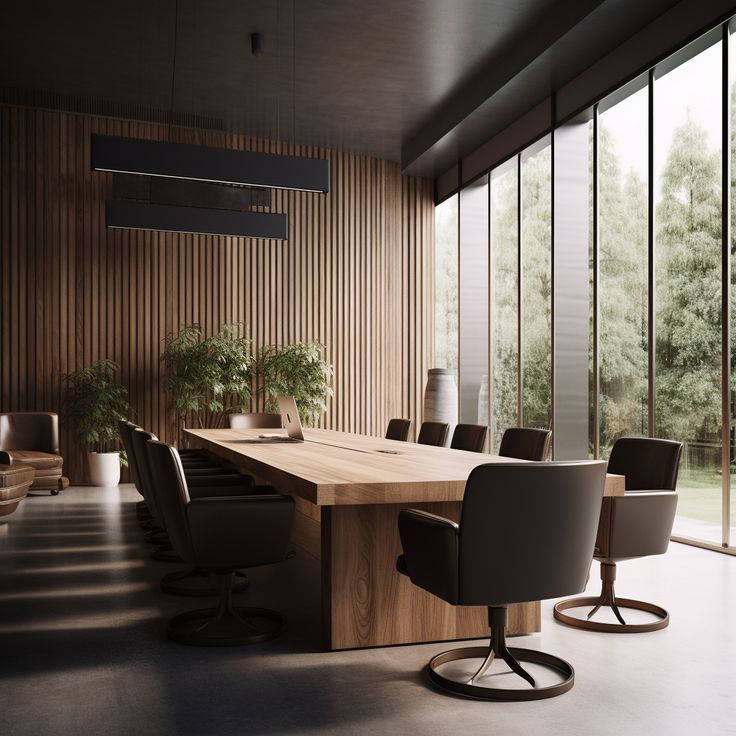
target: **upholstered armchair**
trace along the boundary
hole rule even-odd
[[[6,451],[12,463],[21,462],[33,467],[35,472],[31,490],[49,490],[53,496],[68,486],[70,481],[62,475],[63,459],[59,452],[59,434],[57,414],[49,412],[11,412],[0,414],[0,450]]]

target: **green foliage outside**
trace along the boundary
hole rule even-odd
[[[66,388],[65,405],[65,414],[74,427],[78,441],[88,452],[112,452],[120,450],[117,422],[129,418],[131,414],[131,408],[127,399],[127,390],[118,383],[119,366],[113,360],[100,360],[87,367],[64,376]],[[126,465],[125,454],[121,453],[121,463]]]
[[[691,474],[703,486],[703,472],[709,471],[712,484],[719,484],[721,408],[721,171],[718,141],[708,141],[706,132],[690,115],[676,130],[656,185],[660,195],[655,210],[656,435],[685,441],[689,450],[680,475],[685,486]],[[617,437],[647,433],[648,186],[634,171],[622,171],[617,147],[627,142],[617,141],[601,120],[599,143],[599,271],[601,452],[605,458]],[[550,165],[548,148],[522,162],[522,345],[524,425],[549,425],[550,389]],[[493,179],[491,208],[492,298],[492,396],[494,416],[491,429],[497,438],[505,427],[516,423],[516,275],[517,182],[514,169]],[[456,296],[444,286],[443,304],[455,302]],[[736,186],[736,173],[731,186],[732,208]],[[736,138],[732,136],[731,156],[736,155]],[[736,90],[732,94],[732,110],[736,110]],[[450,312],[441,305],[437,313]],[[732,328],[736,330],[736,305]]]
[[[168,336],[162,359],[165,367],[164,388],[171,397],[174,411],[182,427],[188,421],[199,427],[226,427],[228,414],[237,411],[247,412],[265,404],[266,410],[275,410],[275,397],[282,395],[295,395],[302,421],[309,426],[316,423],[326,408],[326,400],[331,394],[332,367],[324,360],[324,347],[316,343],[299,343],[283,346],[267,345],[257,354],[253,353],[251,340],[245,336],[243,325],[224,325],[218,333],[204,339],[201,326],[196,324],[182,327],[179,332]]]

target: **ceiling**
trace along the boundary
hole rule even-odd
[[[411,173],[435,176],[488,138],[672,5],[674,0],[467,0],[127,0],[126,2],[20,0],[3,3],[0,22],[0,84],[5,94],[22,91],[57,95],[59,99],[104,101],[130,111],[125,116],[145,118],[146,109],[198,117],[207,127],[340,149],[398,161]],[[250,32],[263,33],[265,54],[257,58],[250,54]]]

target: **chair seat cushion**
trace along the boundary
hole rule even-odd
[[[36,480],[43,478],[59,478],[63,471],[61,467],[44,467],[40,468],[34,468]]]
[[[405,555],[401,554],[398,558],[396,562],[396,570],[400,573],[407,576],[409,575],[408,570],[406,563]]]
[[[14,504],[26,497],[30,482],[24,482],[16,485],[0,488],[0,506]]]
[[[38,451],[26,450],[14,450],[7,450],[14,463],[19,462],[26,463],[38,470],[56,468],[61,469],[63,464],[63,459],[60,455]]]
[[[0,464],[0,489],[14,487],[20,484],[26,483],[30,484],[34,480],[35,471],[33,467],[28,464],[22,463],[14,463],[10,464]]]

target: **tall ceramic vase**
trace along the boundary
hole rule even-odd
[[[428,369],[428,377],[424,395],[423,414],[423,421],[430,421],[443,422],[450,425],[450,431],[447,438],[452,437],[452,432],[458,420],[458,392],[454,370],[442,368]]]

